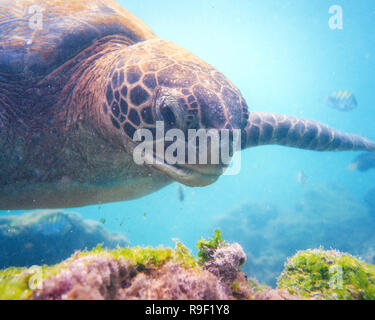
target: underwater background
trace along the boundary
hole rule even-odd
[[[264,111],[298,116],[323,122],[339,130],[355,133],[375,139],[375,2],[371,0],[350,1],[304,0],[283,1],[275,0],[247,0],[183,1],[117,0],[121,5],[144,21],[160,38],[168,39],[187,49],[223,72],[241,91],[248,103],[251,111]],[[176,183],[145,197],[131,201],[63,210],[77,213],[85,219],[96,220],[109,231],[123,234],[131,245],[173,246],[176,237],[192,249],[199,238],[212,235],[214,228],[221,228],[225,240],[240,242],[247,254],[248,260],[243,268],[249,276],[256,277],[259,281],[274,285],[286,259],[297,251],[322,246],[327,249],[332,248],[358,255],[371,263],[375,263],[375,193],[370,191],[375,185],[375,169],[364,172],[348,170],[348,166],[356,156],[356,152],[325,153],[274,146],[249,148],[243,152],[240,175],[223,176],[213,185],[202,188],[189,188]],[[327,107],[326,99],[334,90],[349,90],[355,94],[358,104],[356,109],[346,112]],[[330,5],[340,5],[343,10],[343,30],[333,30],[328,26]],[[0,211],[0,217],[25,213],[25,211]],[[62,227],[49,221],[54,226],[43,234],[58,232]]]

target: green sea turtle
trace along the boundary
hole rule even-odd
[[[238,129],[242,131],[242,148],[271,144],[315,150],[375,150],[375,144],[365,138],[336,131],[316,122],[275,114],[249,112],[246,102],[237,88],[223,75],[213,67],[177,45],[159,38],[141,21],[112,0],[65,1],[59,0],[26,0],[12,1],[2,0],[0,7],[0,209],[18,209],[72,207],[132,199],[151,193],[175,181],[191,186],[203,186],[213,183],[223,172],[224,165],[173,165],[165,163],[139,166],[134,162],[132,152],[136,144],[132,138],[138,128],[155,129],[156,120],[164,121],[166,128],[193,129]]]

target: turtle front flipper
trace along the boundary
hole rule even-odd
[[[358,135],[340,132],[316,121],[283,115],[259,112],[252,112],[250,115],[242,136],[242,149],[262,145],[280,145],[297,148],[320,151],[331,151],[362,150],[375,152],[375,143],[368,139]]]

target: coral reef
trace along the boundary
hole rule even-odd
[[[283,289],[287,289],[289,293],[298,295],[305,298],[314,299],[327,299],[364,300],[375,299],[375,266],[367,263],[348,254],[333,250],[326,251],[321,249],[315,249],[313,250],[299,251],[294,256],[287,260],[284,270],[278,280],[278,288]]]
[[[18,215],[0,216],[0,268],[4,268],[12,266],[29,266],[43,264],[55,264],[72,255],[76,250],[91,249],[95,247],[100,243],[107,248],[115,248],[117,245],[122,246],[126,246],[127,242],[124,236],[107,232],[103,225],[95,221],[87,220],[82,219],[78,214],[70,212],[58,211],[39,211]]]
[[[287,257],[291,256],[298,250],[322,247],[327,248],[336,248],[341,251],[362,257],[369,263],[375,263],[375,235],[373,231],[375,227],[375,216],[369,213],[368,208],[352,196],[351,192],[336,185],[326,187],[320,186],[304,190],[301,198],[293,209],[282,208],[270,203],[259,204],[250,202],[242,205],[236,209],[219,216],[211,227],[220,228],[225,238],[232,242],[237,242],[242,246],[247,256],[247,260],[243,268],[245,273],[254,277],[260,281],[274,287],[278,276],[283,271],[283,264]],[[356,235],[348,238],[347,234]]]

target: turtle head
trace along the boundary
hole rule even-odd
[[[108,112],[112,124],[126,139],[125,146],[131,146],[132,153],[148,145],[154,147],[146,152],[153,162],[152,166],[157,170],[161,171],[174,180],[189,186],[201,186],[210,184],[217,180],[229,163],[221,158],[223,136],[228,137],[230,146],[234,128],[242,130],[248,119],[248,108],[238,89],[223,75],[213,67],[177,45],[161,39],[153,39],[128,47],[119,58],[111,74],[111,80],[106,90],[107,99],[106,105],[111,112]],[[147,129],[152,135],[145,135],[139,129]],[[143,139],[138,139],[140,133]],[[164,138],[164,145],[160,142]]]

